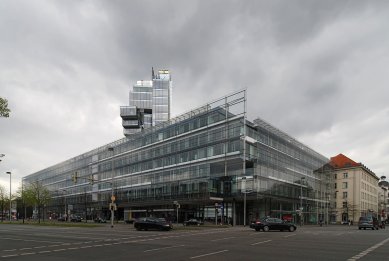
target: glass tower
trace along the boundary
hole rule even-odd
[[[120,114],[122,118],[122,125],[124,129],[124,135],[127,136],[138,132],[145,128],[151,127],[163,122],[170,120],[171,113],[172,89],[172,84],[170,72],[167,70],[159,70],[157,74],[155,74],[152,68],[152,81],[146,81],[142,80],[137,82],[130,91],[129,96],[129,106],[121,106],[120,110]]]

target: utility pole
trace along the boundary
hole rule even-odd
[[[113,187],[114,186],[113,182],[114,178],[114,165],[113,167],[114,162],[113,158],[114,154],[114,148],[109,146],[108,151],[112,151],[111,168],[111,202],[110,206],[111,216],[111,228],[113,228],[114,212],[114,203],[115,199]]]

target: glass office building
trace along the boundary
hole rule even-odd
[[[116,218],[123,219],[134,218],[151,215],[181,222],[189,218],[194,217],[211,222],[220,222],[232,224],[247,224],[250,220],[268,215],[305,223],[316,223],[318,219],[328,216],[330,181],[323,168],[328,159],[262,120],[258,119],[252,121],[246,120],[246,90],[242,90],[190,111],[170,120],[143,130],[127,137],[105,145],[25,177],[24,182],[41,182],[52,192],[53,200],[46,209],[47,213],[62,215],[66,209],[71,213],[86,216],[91,219],[97,216],[107,216],[112,190],[115,196],[117,205]],[[71,178],[77,176],[76,184]]]
[[[172,82],[170,72],[167,70],[159,70],[156,75],[153,68],[152,71],[152,80],[148,81],[140,80],[134,85],[130,91],[129,96],[129,106],[120,106],[120,115],[122,118],[122,123],[124,135],[127,136],[141,131],[141,129],[148,128],[169,120],[171,112],[172,92]]]

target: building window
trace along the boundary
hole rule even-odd
[[[347,202],[343,202],[343,208],[347,208]]]
[[[347,192],[343,192],[343,198],[346,199],[347,197]]]
[[[337,177],[337,174],[334,174],[334,178],[336,181]]]
[[[342,182],[342,189],[347,189],[348,187],[348,183],[346,182]]]
[[[343,177],[344,179],[348,178],[348,173],[346,171],[344,174],[343,172]]]

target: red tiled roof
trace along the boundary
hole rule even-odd
[[[362,166],[362,164],[361,163],[357,163],[349,158],[342,154],[340,154],[334,157],[331,157],[330,161],[330,165],[334,167],[335,168],[342,168],[353,167]]]

